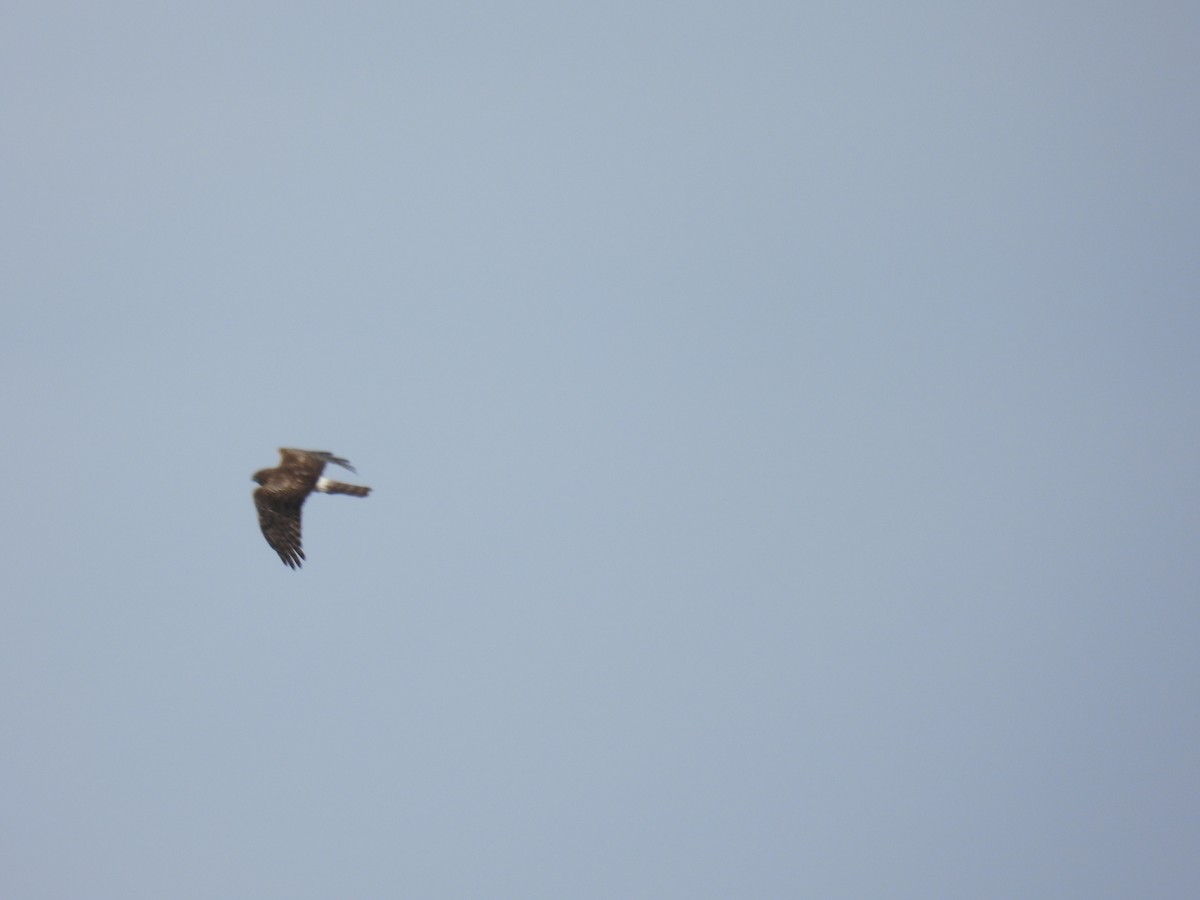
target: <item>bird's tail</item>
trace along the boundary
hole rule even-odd
[[[344,494],[359,497],[367,497],[371,491],[371,487],[361,486],[338,482],[324,477],[318,479],[316,486],[316,490],[322,492],[332,494]]]

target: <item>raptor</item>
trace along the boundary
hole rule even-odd
[[[366,497],[372,488],[340,482],[323,477],[325,465],[332,463],[350,471],[355,472],[348,460],[335,456],[330,452],[280,448],[281,460],[277,467],[259,470],[252,478],[259,486],[254,492],[254,500],[262,532],[269,545],[276,551],[284,563],[294,569],[299,568],[305,559],[301,541],[301,510],[306,499],[314,492]]]

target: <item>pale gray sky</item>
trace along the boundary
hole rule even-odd
[[[5,620],[0,632],[0,895],[16,898],[641,898],[1192,899],[1200,893],[1198,360],[1200,11],[1190,3],[942,3],[51,3],[10,2],[0,22],[2,142],[0,400],[9,432],[0,534]],[[306,569],[288,571],[258,534],[249,479],[285,445],[330,450],[352,459],[371,498],[317,497],[306,507]]]

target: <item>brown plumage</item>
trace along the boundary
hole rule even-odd
[[[368,496],[372,488],[342,483],[321,477],[326,463],[334,463],[354,473],[349,461],[326,452],[280,448],[281,462],[276,468],[259,470],[252,479],[261,486],[253,492],[262,532],[267,541],[285,563],[294,569],[300,567],[305,557],[301,543],[301,509],[306,499],[313,491],[362,497]]]

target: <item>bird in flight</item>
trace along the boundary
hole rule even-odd
[[[332,463],[354,472],[348,460],[334,456],[329,452],[280,448],[281,460],[277,467],[259,470],[252,479],[261,486],[254,491],[254,500],[263,535],[285,564],[294,569],[299,568],[305,558],[301,543],[301,508],[312,491],[366,497],[372,488],[343,483],[322,477],[325,464]]]

